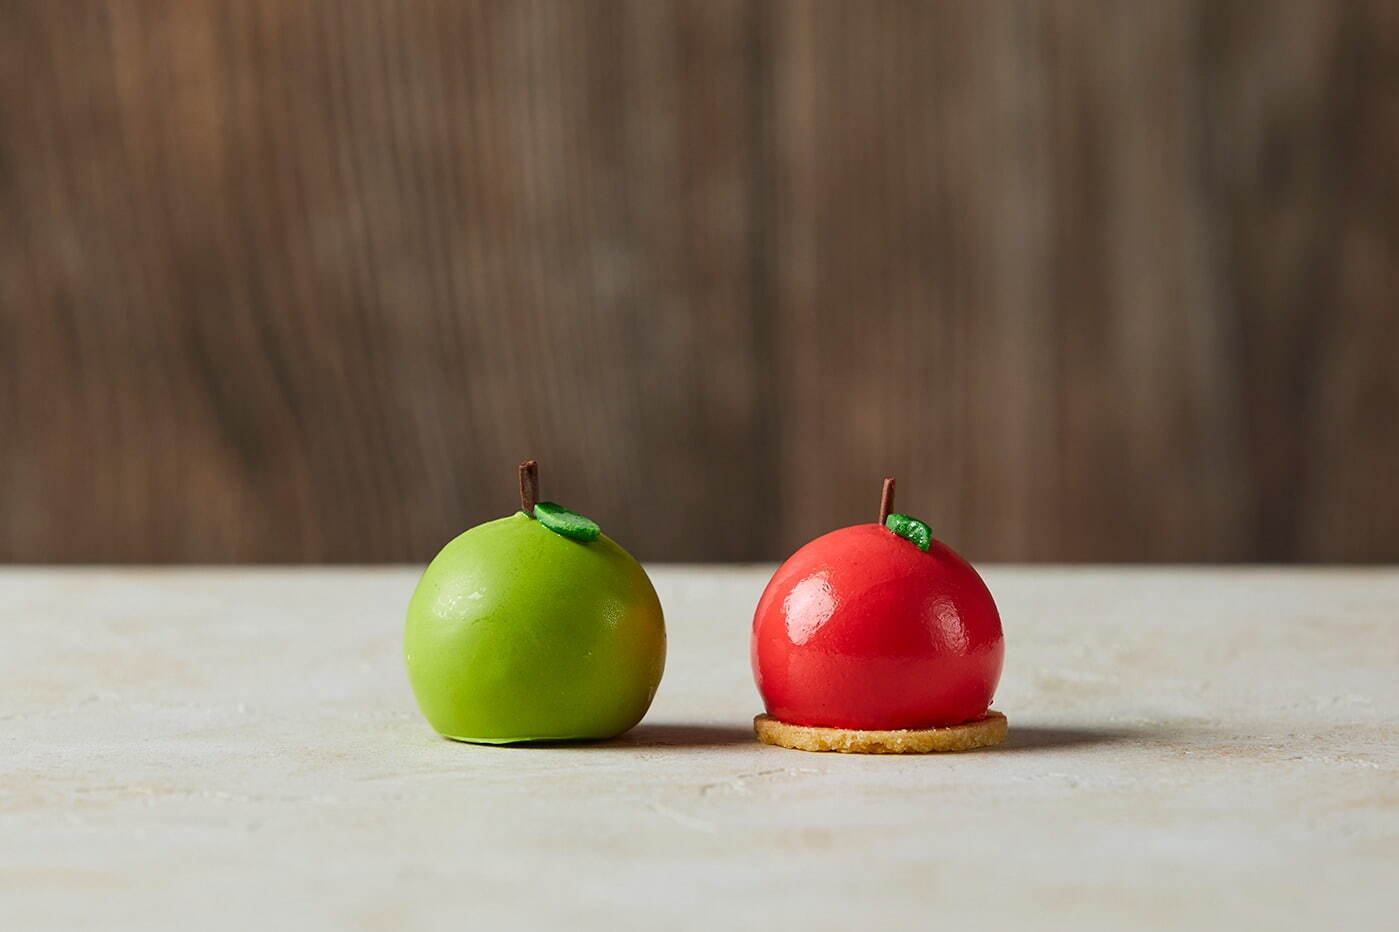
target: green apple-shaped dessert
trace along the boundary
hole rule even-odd
[[[642,719],[654,696],[664,668],[665,636],[662,608],[642,565],[587,518],[538,499],[537,466],[531,460],[520,466],[522,511],[469,529],[447,544],[425,571],[409,604],[405,637],[405,656],[412,687],[425,718],[442,736],[461,741],[495,744],[548,740],[605,739],[624,733]]]

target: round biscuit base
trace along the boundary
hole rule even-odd
[[[982,719],[950,727],[897,730],[863,730],[789,724],[762,713],[754,718],[754,728],[758,739],[765,743],[787,748],[815,752],[831,752],[869,754],[919,754],[964,751],[998,744],[1006,738],[1008,727],[1007,718],[1000,712],[988,710]]]

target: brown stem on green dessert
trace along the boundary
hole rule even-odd
[[[878,521],[879,526],[884,525],[893,508],[895,488],[895,480],[892,476],[884,478]]]
[[[534,460],[528,460],[521,463],[519,467],[519,475],[521,510],[530,517],[534,517],[534,509],[539,497],[538,463]]]

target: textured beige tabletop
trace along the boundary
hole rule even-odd
[[[605,745],[521,749],[469,746],[438,739],[417,715],[402,670],[398,637],[416,570],[0,570],[0,929],[145,928],[189,929],[816,928],[1392,928],[1399,901],[1399,570],[985,569],[1004,616],[1009,656],[996,706],[1012,720],[1005,747],[960,755],[904,758],[814,755],[755,744],[748,723],[759,707],[748,670],[747,627],[766,569],[655,568],[671,634],[668,670],[649,718],[627,738]]]

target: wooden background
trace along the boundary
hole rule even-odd
[[[874,517],[881,475],[900,477],[900,505],[976,560],[1396,561],[1399,546],[1399,2],[1248,2],[543,2],[4,0],[0,17],[0,556],[9,561],[423,561],[460,528],[513,509],[516,461],[539,457],[545,494],[588,514],[645,560],[775,559],[821,530]]]

